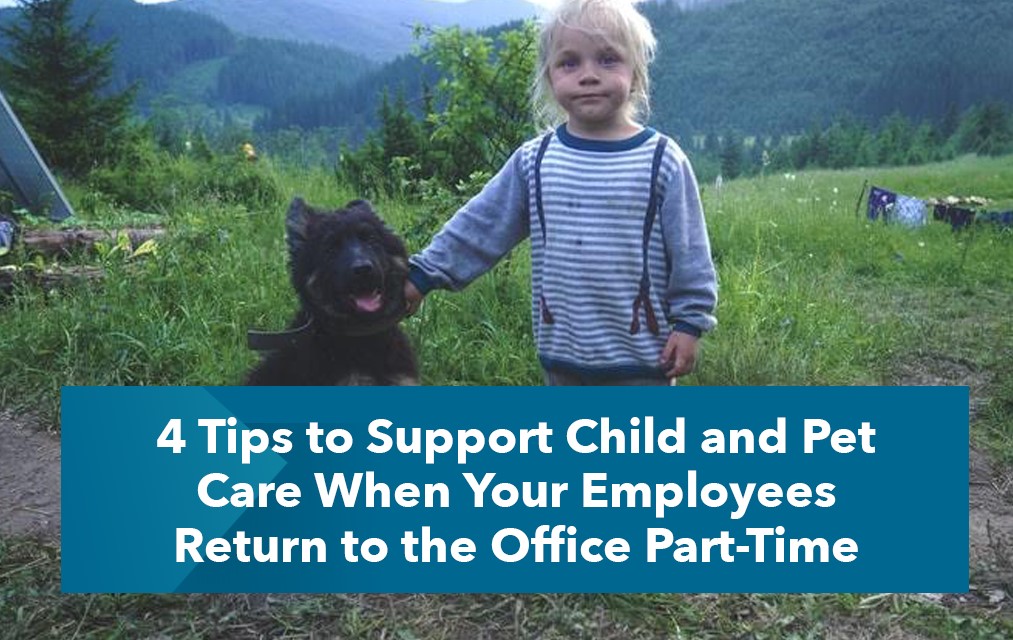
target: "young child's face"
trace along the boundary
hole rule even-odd
[[[623,50],[602,36],[569,27],[561,27],[557,35],[555,47],[549,60],[549,78],[556,101],[568,116],[567,130],[576,135],[601,138],[614,138],[628,135],[636,126],[629,118],[628,107],[633,77],[632,69]]]

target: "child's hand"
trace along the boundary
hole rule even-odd
[[[690,373],[694,368],[696,359],[698,338],[687,333],[673,332],[668,339],[661,355],[661,363],[667,377],[671,379]]]
[[[406,315],[410,316],[415,314],[419,308],[424,297],[410,281],[405,280],[404,293],[406,311]]]

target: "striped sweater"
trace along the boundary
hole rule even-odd
[[[649,127],[625,141],[597,141],[578,138],[568,133],[563,125],[554,132],[539,166],[544,227],[539,216],[535,162],[542,137],[524,143],[485,188],[450,219],[425,250],[411,258],[410,280],[423,294],[435,288],[459,290],[490,268],[524,238],[532,238],[532,318],[539,358],[544,368],[591,376],[614,377],[663,377],[659,359],[669,333],[664,326],[656,335],[641,320],[649,313],[668,322],[670,329],[698,335],[715,326],[716,280],[697,184],[687,157],[671,139],[667,141],[656,184],[660,204],[647,243],[650,312],[635,305],[643,273],[644,233],[651,183],[652,161],[660,134]]]

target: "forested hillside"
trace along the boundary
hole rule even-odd
[[[253,38],[241,40],[227,60],[218,76],[214,97],[222,103],[240,102],[260,105],[273,109],[282,109],[291,101],[312,92],[334,92],[336,88],[350,84],[366,73],[376,69],[376,65],[366,59],[332,47],[294,42]]]
[[[276,109],[294,96],[334,90],[336,86],[354,81],[361,75],[376,68],[376,64],[338,48],[311,44],[238,37],[222,23],[208,16],[158,5],[141,5],[129,0],[76,0],[74,6],[80,22],[92,17],[91,35],[96,42],[115,41],[115,69],[108,89],[119,91],[136,82],[139,89],[137,107],[145,113],[153,101],[165,103],[166,93],[176,93],[174,100],[220,107],[238,103]],[[15,19],[16,9],[0,10],[0,23]],[[0,55],[6,44],[0,35]],[[188,85],[180,92],[180,84]]]
[[[653,70],[655,119],[661,126],[684,133],[736,130],[753,133],[797,132],[847,113],[874,122],[896,110],[913,119],[941,119],[951,106],[959,110],[988,101],[1013,101],[1013,2],[1002,0],[751,0],[712,10],[680,12],[664,5],[644,5],[659,35],[659,55]]]
[[[409,52],[414,43],[412,29],[417,24],[436,27],[458,25],[467,28],[482,28],[537,15],[537,6],[524,0],[472,0],[464,4],[418,0],[367,2],[359,0],[199,0],[178,0],[169,6],[212,16],[226,24],[236,33],[274,39],[288,39],[340,47],[378,61],[387,61]]]
[[[915,121],[941,121],[950,113],[988,102],[1013,103],[1013,2],[1006,0],[973,0],[957,3],[946,0],[752,0],[696,11],[682,11],[673,3],[643,4],[656,29],[660,52],[653,68],[653,123],[682,137],[736,131],[744,135],[794,134],[848,115],[873,125],[898,112]],[[409,104],[421,102],[424,80],[414,59],[401,58],[381,69],[382,84],[373,75],[363,79],[363,89],[352,90],[347,109],[327,113],[304,107],[316,98],[294,96],[289,106],[271,113],[264,123],[272,127],[345,126],[371,120],[380,99],[374,88],[383,84],[404,92]],[[975,45],[969,47],[966,34],[973,33]]]
[[[668,0],[643,5],[659,36],[659,56],[653,68],[653,124],[683,137],[736,132],[742,136],[796,134],[847,115],[873,126],[895,112],[915,121],[939,122],[974,105],[1013,101],[1013,1],[993,0],[747,0],[687,12]],[[402,92],[410,109],[422,105],[425,88],[435,82],[434,72],[412,56],[404,56],[381,66],[341,49],[303,42],[280,42],[239,36],[214,19],[170,5],[139,5],[129,0],[76,0],[80,16],[94,15],[94,39],[116,39],[116,67],[111,89],[118,90],[134,82],[140,85],[137,107],[147,114],[153,101],[225,112],[240,108],[251,118],[258,113],[260,131],[317,127],[356,132],[372,125],[385,88],[391,97]],[[0,21],[13,19],[15,9],[0,10]]]

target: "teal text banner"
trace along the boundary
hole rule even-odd
[[[678,387],[673,388],[455,387],[64,387],[62,395],[62,585],[66,592],[959,592],[968,589],[968,388],[962,387]]]

